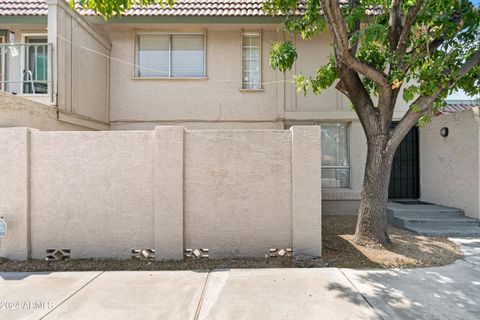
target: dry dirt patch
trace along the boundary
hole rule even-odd
[[[373,267],[382,268],[403,268],[441,266],[451,263],[462,256],[460,248],[454,243],[443,237],[431,237],[417,236],[407,231],[394,228],[389,225],[388,230],[392,244],[385,248],[381,249],[369,248],[357,245],[353,243],[353,235],[355,231],[356,223],[356,216],[323,216],[322,224],[323,234],[323,260],[333,267],[369,268]]]

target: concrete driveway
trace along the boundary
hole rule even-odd
[[[465,257],[451,265],[437,268],[390,270],[361,270],[332,268],[312,269],[297,269],[217,270],[213,271],[103,272],[19,273],[0,273],[0,319],[160,319],[276,319],[412,319],[478,319],[480,314],[480,239],[463,240],[456,239],[464,249]]]

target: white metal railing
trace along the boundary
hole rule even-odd
[[[50,96],[53,102],[52,79],[52,43],[20,43],[18,44],[0,44],[0,90],[6,92],[22,95],[39,95]]]

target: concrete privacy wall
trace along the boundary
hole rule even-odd
[[[48,8],[48,41],[53,44],[55,65],[53,70],[54,92],[60,112],[60,119],[64,118],[65,122],[73,118],[71,114],[108,125],[109,117],[109,100],[110,64],[109,59],[111,44],[95,27],[86,22],[83,17],[68,8],[66,1],[62,0],[47,0]]]
[[[220,251],[232,254],[248,255],[253,252],[257,255],[265,254],[265,248],[291,248],[292,219],[291,215],[292,199],[291,131],[258,131],[254,132],[244,131],[193,131],[186,134],[185,145],[185,244],[188,248],[211,248],[212,252]],[[217,241],[219,232],[223,241]],[[239,222],[238,217],[247,217]],[[218,230],[214,234],[211,230]]]
[[[132,249],[156,249],[156,259],[183,259],[185,249],[209,248],[210,258],[252,256],[264,256],[272,248],[292,248],[295,254],[321,255],[321,200],[320,127],[306,126],[284,131],[187,131],[182,127],[157,127],[155,131],[43,132],[26,128],[0,128],[0,214],[8,223],[7,237],[0,239],[0,256],[14,259],[45,258],[47,249],[70,249],[72,258],[98,257],[130,258]]]
[[[463,209],[466,215],[473,218],[480,219],[480,185],[479,156],[480,130],[479,107],[474,109],[451,115],[442,115],[435,118],[420,131],[420,144],[421,200],[434,203]],[[449,130],[448,137],[442,137],[439,130],[446,126]]]

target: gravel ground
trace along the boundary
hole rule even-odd
[[[126,270],[130,271],[149,270],[205,270],[235,268],[284,268],[295,267],[293,259],[289,257],[283,258],[274,258],[266,259],[262,258],[256,259],[191,259],[180,261],[159,261],[137,260],[93,259],[75,259],[60,261],[52,261],[48,262],[43,260],[15,261],[6,261],[0,265],[0,271],[23,271],[27,272],[48,271],[117,271]]]
[[[394,268],[439,266],[449,264],[462,256],[460,249],[457,245],[445,238],[437,238],[416,236],[406,231],[389,227],[389,233],[393,244],[383,249],[374,249],[355,245],[352,241],[356,223],[356,216],[323,216],[323,255],[321,260],[310,260],[296,261],[291,257],[232,259],[187,259],[183,261],[162,261],[98,259],[79,259],[60,261],[31,260],[27,261],[11,261],[0,258],[0,271],[4,272],[13,271],[33,272],[50,271],[78,271],[161,270],[203,270],[237,268],[277,268],[318,267],[326,266],[335,267],[364,268]]]

